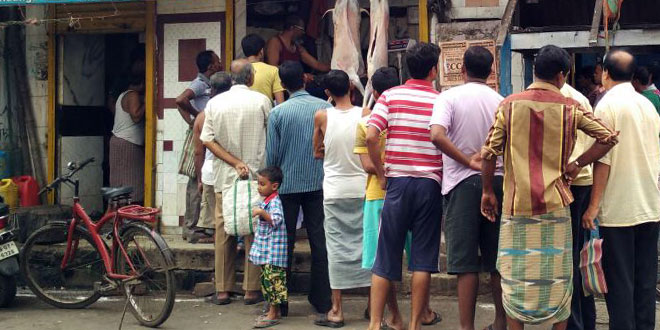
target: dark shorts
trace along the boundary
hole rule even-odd
[[[437,273],[440,242],[442,211],[442,198],[440,185],[432,179],[403,177],[405,178],[388,178],[386,196],[381,217],[376,257],[372,271],[375,275],[394,281],[400,281],[402,276],[402,258],[407,232],[412,231],[411,248],[409,262],[409,271]]]
[[[496,266],[500,221],[499,216],[496,222],[491,222],[481,215],[480,207],[482,194],[482,184],[481,175],[476,174],[463,180],[444,197],[444,205],[446,213],[444,226],[447,251],[447,270],[449,274],[488,272],[496,272]],[[500,204],[499,209],[501,215],[502,189],[503,177],[495,176],[493,183],[495,193]]]

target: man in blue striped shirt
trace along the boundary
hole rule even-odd
[[[272,109],[269,117],[266,149],[268,166],[277,166],[281,168],[286,178],[279,189],[288,235],[288,279],[287,283],[291,283],[290,276],[295,240],[297,219],[301,208],[302,209],[312,255],[311,281],[308,299],[318,313],[327,313],[331,308],[331,292],[328,275],[328,266],[324,226],[323,193],[323,160],[313,158],[312,140],[315,114],[318,110],[330,108],[330,104],[307,93],[304,88],[303,68],[299,62],[288,61],[279,66],[279,75],[283,85],[290,94],[289,100]],[[286,306],[281,312],[286,315]]]

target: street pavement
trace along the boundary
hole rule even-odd
[[[87,309],[79,310],[60,310],[41,302],[28,291],[22,291],[13,306],[7,309],[0,309],[0,329],[15,330],[118,330],[124,306],[124,300],[120,298],[104,298]],[[225,306],[215,306],[193,296],[178,293],[176,306],[171,316],[161,329],[179,329],[190,330],[219,329],[236,330],[251,329],[255,318],[260,312],[261,306],[245,306],[240,298]],[[273,328],[282,330],[325,329],[312,325],[316,316],[303,295],[291,296],[290,316],[284,319],[283,323]],[[458,329],[458,315],[456,297],[436,297],[431,300],[432,308],[442,314],[444,320],[436,326],[424,327],[424,329]],[[367,298],[359,296],[348,296],[345,301],[346,325],[343,329],[350,330],[365,330],[368,322],[362,318]],[[482,329],[487,326],[494,316],[494,308],[488,296],[480,296],[476,316],[476,329]],[[607,315],[604,301],[599,301],[597,307],[599,315],[598,322],[598,329],[607,329]],[[128,311],[121,329],[130,330],[137,329],[144,330]],[[408,298],[400,298],[401,306],[405,318],[408,319],[409,311]],[[527,329],[549,329],[549,325],[529,326]],[[656,325],[660,325],[657,320]]]

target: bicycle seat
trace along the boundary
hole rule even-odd
[[[103,187],[102,189],[101,187],[101,192],[105,200],[110,200],[130,197],[130,195],[133,191],[133,187]]]

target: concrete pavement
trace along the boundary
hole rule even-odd
[[[124,303],[122,298],[105,298],[85,310],[62,310],[54,308],[41,302],[28,291],[23,291],[12,308],[0,310],[0,329],[15,330],[90,330],[118,330]],[[179,293],[174,310],[170,318],[160,329],[176,329],[195,330],[216,329],[238,330],[251,329],[254,319],[260,312],[260,306],[244,306],[242,300],[235,300],[232,304],[225,306],[216,306],[206,303],[201,299]],[[316,316],[303,295],[293,295],[290,307],[290,316],[274,329],[301,330],[305,329],[320,330],[325,329],[312,325]],[[439,325],[423,329],[458,329],[457,303],[455,297],[435,297],[431,302],[433,309],[440,312],[444,319]],[[366,330],[367,322],[362,317],[366,302],[366,298],[359,296],[348,296],[345,303],[346,325],[343,329],[350,330]],[[494,308],[488,296],[480,296],[477,313],[477,330],[487,326],[494,316]],[[607,315],[604,302],[598,301],[599,322],[598,329],[606,329]],[[131,314],[127,311],[122,330],[146,329],[139,326]],[[409,311],[408,298],[400,298],[404,318],[408,319]],[[547,325],[528,327],[528,329],[550,329]]]

